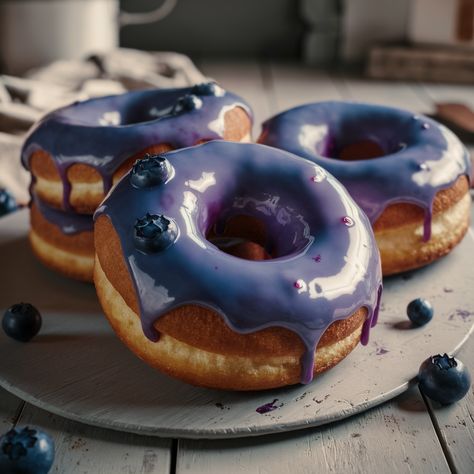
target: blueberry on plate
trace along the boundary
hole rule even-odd
[[[7,309],[3,316],[2,325],[3,329],[8,336],[18,341],[27,342],[33,338],[40,330],[42,322],[41,316],[38,310],[32,305],[28,303],[20,303],[14,305]]]
[[[15,199],[6,189],[0,188],[0,217],[16,210],[18,206]]]
[[[431,399],[445,405],[453,403],[464,397],[469,390],[471,383],[471,378],[468,370],[460,360],[449,356],[445,353],[444,355],[438,355],[432,356],[427,359],[421,364],[418,375],[419,385],[422,392]]]
[[[54,443],[51,437],[46,433],[36,429],[26,427],[21,428],[12,429],[0,437],[0,472],[3,474],[46,474],[49,472],[54,460]]]
[[[135,246],[140,250],[146,253],[152,253],[162,251],[164,250],[174,243],[178,236],[178,229],[176,224],[172,219],[165,216],[147,213],[143,218],[137,219],[134,228],[134,236]]]
[[[421,326],[426,324],[432,319],[433,315],[433,308],[430,302],[422,298],[417,298],[409,303],[407,307],[407,313],[408,317],[412,323],[416,326]]]
[[[168,160],[164,156],[147,154],[144,158],[137,160],[133,166],[130,177],[132,185],[138,188],[151,187],[156,185],[163,184],[169,179],[172,173],[172,167]]]

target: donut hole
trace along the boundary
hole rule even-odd
[[[273,258],[269,252],[267,243],[268,239],[265,223],[255,217],[244,215],[237,215],[230,218],[225,222],[221,224],[223,228],[221,232],[218,232],[218,225],[216,224],[208,231],[207,240],[224,252],[228,254],[242,259],[258,261],[263,260],[268,260]]]
[[[236,197],[226,206],[222,206],[219,212],[209,213],[215,215],[205,233],[207,240],[223,252],[233,256],[249,260],[268,260],[292,257],[305,249],[311,243],[313,238],[309,233],[309,227],[302,215],[294,211],[294,206],[290,206],[290,201],[267,195],[263,199],[245,196]],[[287,205],[283,204],[284,200]]]
[[[153,121],[165,115],[170,112],[170,107],[165,109],[162,107],[159,108],[151,106],[140,108],[134,107],[127,109],[122,112],[120,125],[126,126],[127,125],[134,125],[148,122]]]
[[[167,95],[159,94],[157,96],[156,91],[151,90],[137,98],[133,98],[121,108],[121,125],[127,126],[156,120],[162,117],[169,115],[173,107],[178,99],[184,92],[177,90],[173,93],[165,94]]]
[[[365,160],[369,160],[383,157],[397,152],[404,148],[406,144],[398,140],[396,144],[373,138],[361,138],[355,137],[349,140],[345,138],[340,140],[336,139],[328,140],[317,150],[323,157],[345,161]]]
[[[312,130],[308,129],[308,133],[314,133],[316,153],[324,157],[344,161],[367,160],[379,158],[400,152],[418,140],[416,136],[420,128],[413,125],[414,120],[411,115],[397,116],[389,115],[385,109],[374,109],[360,104],[356,113],[344,118],[339,122],[328,125],[324,129],[317,127]],[[309,137],[305,137],[306,142]]]
[[[373,141],[369,140],[362,140],[357,142],[349,144],[343,147],[340,151],[338,155],[338,159],[343,160],[349,161],[356,160],[366,160],[380,157],[386,154],[383,148],[377,143]]]

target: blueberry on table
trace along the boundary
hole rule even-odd
[[[172,173],[172,167],[168,160],[164,156],[147,154],[144,158],[137,160],[133,166],[130,177],[132,185],[138,188],[144,188],[153,186],[163,184],[169,179]]]
[[[420,367],[418,377],[420,389],[427,396],[431,399],[445,405],[453,403],[464,397],[469,390],[471,383],[471,378],[467,369],[461,361],[449,356],[445,353],[444,355],[438,355],[432,356],[425,360]]]
[[[143,218],[137,219],[134,228],[134,236],[135,246],[140,250],[146,253],[152,253],[162,251],[164,250],[174,243],[178,236],[178,228],[173,220],[162,215],[159,215],[147,213]]]
[[[433,308],[430,302],[426,300],[421,298],[417,298],[409,303],[407,307],[407,314],[410,320],[413,324],[417,326],[421,326],[426,324],[432,319],[433,315]]]
[[[18,206],[17,205],[15,198],[6,190],[2,188],[0,188],[0,217],[16,210]]]
[[[46,433],[36,429],[25,427],[21,429],[12,429],[0,437],[0,472],[3,474],[46,474],[49,472],[54,460],[54,443],[51,437]]]
[[[41,316],[38,310],[32,305],[28,303],[20,303],[14,305],[7,309],[3,316],[2,325],[3,329],[8,336],[18,341],[27,342],[33,338],[40,330],[42,322]]]

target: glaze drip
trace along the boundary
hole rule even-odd
[[[366,344],[370,328],[376,321],[382,281],[379,255],[369,221],[341,184],[325,171],[325,179],[316,183],[310,179],[323,173],[319,166],[286,152],[260,145],[213,142],[164,154],[176,172],[166,184],[140,189],[133,186],[129,174],[120,181],[96,212],[94,218],[104,215],[110,219],[120,239],[124,257],[136,291],[144,334],[154,342],[160,337],[154,327],[155,321],[170,310],[186,304],[195,304],[215,310],[233,330],[244,334],[275,326],[287,328],[299,335],[306,348],[302,361],[302,383],[308,383],[312,380],[315,349],[323,332],[336,320],[346,319],[362,306],[368,309],[363,338]],[[269,260],[251,261],[231,256],[220,250],[206,239],[207,231],[224,217],[234,214],[251,216],[263,222],[271,235],[279,256]],[[136,219],[147,213],[166,216],[174,221],[179,231],[178,239],[164,251],[146,255],[134,246],[133,232]],[[340,220],[349,216],[354,224],[348,227]]]
[[[28,135],[22,150],[22,163],[29,170],[29,159],[35,151],[43,150],[50,154],[55,163],[63,185],[63,209],[71,211],[70,199],[71,185],[67,176],[67,170],[73,164],[78,162],[94,168],[102,177],[105,194],[112,186],[113,174],[127,159],[153,145],[160,144],[168,144],[175,149],[193,145],[200,141],[207,141],[223,138],[225,113],[235,107],[241,107],[252,117],[251,108],[239,97],[216,86],[215,90],[223,92],[219,94],[207,93],[201,96],[196,96],[196,91],[205,90],[202,85],[201,89],[187,88],[138,91],[79,102],[57,110],[47,115],[35,125]]]
[[[431,238],[432,205],[437,192],[452,185],[461,175],[470,175],[470,162],[466,149],[453,133],[442,125],[429,118],[402,110],[383,106],[349,102],[321,102],[293,108],[264,122],[259,142],[297,154],[325,168],[345,185],[352,196],[365,212],[373,224],[386,207],[395,203],[411,203],[420,206],[424,211],[423,241]],[[344,148],[366,142],[383,151],[383,156],[366,160],[360,159],[349,161],[337,158]]]
[[[46,220],[60,229],[63,234],[68,235],[72,235],[84,232],[93,232],[93,220],[91,215],[84,215],[62,211],[51,207],[46,204],[33,193],[32,196],[32,201]]]

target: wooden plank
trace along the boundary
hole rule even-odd
[[[474,56],[469,49],[456,49],[439,46],[423,47],[400,45],[395,46],[389,45],[376,45],[370,49],[367,72],[370,77],[381,79],[396,80],[438,81],[443,82],[470,83],[474,82]]]
[[[136,435],[98,428],[70,421],[27,404],[24,409],[18,422],[19,425],[35,426],[49,433],[54,438],[56,454],[52,472],[74,474],[78,473],[105,474],[115,473],[140,474],[166,473],[170,471],[171,459],[171,440]]]
[[[24,402],[0,387],[0,435],[12,427],[16,419],[20,412]]]
[[[423,474],[427,472],[446,473],[449,468],[424,403],[418,390],[414,388],[391,402],[344,421],[314,429],[260,438],[250,438],[239,440],[183,440],[179,442],[176,469],[177,474],[189,473],[200,474],[227,473],[305,473],[348,472],[355,473],[406,472]]]
[[[461,474],[464,473],[468,474],[474,472],[474,390],[472,386],[469,393],[459,402],[449,406],[442,406],[427,399],[428,405],[437,431],[443,445],[447,453],[447,456],[455,471]],[[474,377],[474,338],[471,337],[469,341],[463,347],[457,356],[468,368]]]
[[[225,88],[243,97],[251,106],[254,112],[254,137],[255,139],[260,131],[260,123],[270,115],[270,103],[266,84],[264,80],[262,67],[256,60],[238,61],[220,61],[204,60],[199,63],[200,68],[204,74],[216,80]]]
[[[327,100],[338,100],[342,98],[341,89],[341,81],[332,77],[327,73],[317,69],[293,63],[278,63],[269,65],[269,74],[273,89],[274,103],[272,113],[276,113],[305,103]]]

